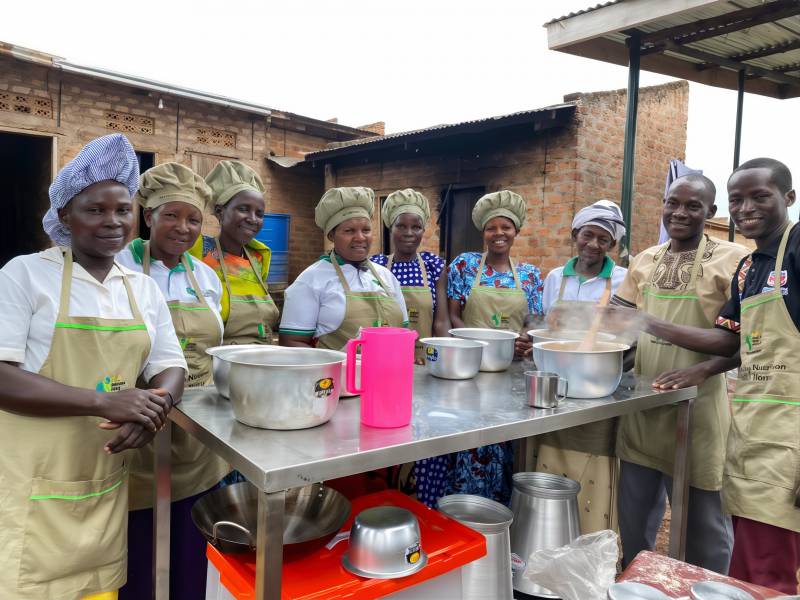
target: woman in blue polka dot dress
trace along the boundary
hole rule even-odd
[[[432,336],[447,336],[450,325],[447,305],[445,263],[438,255],[428,252],[418,252],[430,214],[429,204],[426,197],[412,188],[391,193],[384,202],[382,209],[382,220],[391,233],[391,242],[394,253],[388,256],[382,254],[371,257],[372,261],[388,268],[400,282],[409,317],[409,327],[418,331],[419,339]],[[428,506],[435,507],[439,498],[443,495],[451,464],[450,454],[419,461],[414,465],[417,498]],[[414,358],[418,364],[425,364],[421,346],[418,342]]]

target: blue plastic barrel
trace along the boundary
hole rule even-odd
[[[269,213],[265,214],[262,228],[255,238],[271,248],[271,258],[268,283],[288,283],[289,266],[288,261],[289,234],[290,228],[290,215],[286,214]]]

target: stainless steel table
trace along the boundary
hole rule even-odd
[[[170,414],[172,421],[230,463],[261,490],[258,515],[256,600],[276,600],[280,599],[285,491],[290,488],[485,445],[527,437],[679,402],[670,551],[671,556],[682,559],[685,547],[690,408],[697,394],[697,387],[654,393],[649,382],[626,375],[613,397],[585,400],[568,398],[556,409],[535,409],[526,405],[523,372],[531,363],[516,363],[505,373],[482,373],[472,380],[458,381],[439,380],[427,375],[421,367],[415,367],[414,410],[410,426],[394,429],[371,428],[359,424],[359,398],[343,399],[330,422],[312,429],[293,431],[262,430],[242,425],[234,419],[230,404],[209,387],[187,391],[180,405]],[[168,599],[169,547],[168,520],[163,513],[168,503],[168,461],[157,459],[157,496],[155,526],[155,599]],[[164,458],[169,436],[158,437],[156,455]]]

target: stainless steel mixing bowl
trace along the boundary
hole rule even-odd
[[[489,343],[476,340],[444,337],[430,337],[419,340],[424,349],[426,371],[433,376],[445,379],[470,379],[478,374],[481,364],[483,352]]]
[[[427,554],[422,550],[419,524],[415,515],[406,509],[393,506],[380,506],[367,509],[357,515],[352,526],[349,541],[349,549],[342,557],[342,565],[348,571],[362,577],[388,579],[405,577],[422,569],[427,564]]]
[[[568,396],[575,398],[600,398],[611,395],[619,385],[622,373],[623,354],[630,346],[613,342],[597,342],[593,351],[578,351],[580,342],[574,342],[537,342],[533,347],[542,353],[542,364],[537,366],[543,370],[556,373],[568,381]]]
[[[561,330],[539,329],[534,329],[527,332],[529,339],[533,344],[550,341],[579,341],[584,339],[589,331],[583,330]],[[540,350],[534,347],[533,352],[533,361],[537,366],[541,366],[543,358]],[[615,336],[611,334],[599,332],[597,335],[597,341],[606,341],[610,342],[615,340]]]
[[[489,372],[505,371],[511,365],[514,355],[515,340],[519,337],[518,333],[507,330],[480,328],[456,328],[448,330],[453,337],[487,342],[488,346],[483,348],[480,371]]]
[[[229,357],[248,350],[258,350],[279,348],[277,346],[273,346],[257,344],[247,344],[243,345],[226,345],[211,347],[206,349],[206,353],[212,356],[212,367],[214,383],[220,395],[229,400],[230,393],[229,388],[229,380],[230,366]]]
[[[230,398],[233,411],[237,420],[247,425],[263,428],[284,430],[309,428],[327,422],[333,414],[338,404],[341,385],[341,367],[345,357],[345,353],[329,350],[305,348],[278,348],[263,350],[251,350],[230,356]]]

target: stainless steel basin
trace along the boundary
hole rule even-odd
[[[507,330],[480,328],[456,328],[448,330],[453,337],[487,342],[487,346],[483,348],[480,371],[489,372],[497,372],[506,370],[512,363],[514,356],[515,340],[519,337],[518,333]]]
[[[589,331],[585,330],[565,330],[534,329],[527,332],[530,341],[534,344],[550,341],[579,341],[584,339]],[[533,353],[533,361],[538,366],[542,365],[543,358],[540,350],[534,346]],[[615,340],[615,336],[611,334],[599,332],[597,335],[597,340],[610,342]]]
[[[623,354],[630,346],[614,342],[596,342],[595,349],[588,351],[578,351],[580,342],[562,342],[542,342],[534,344],[534,349],[540,351],[542,356],[542,364],[536,364],[542,370],[555,373],[568,380],[568,396],[575,398],[601,398],[611,395],[616,389],[621,379],[623,362]]]
[[[337,351],[306,348],[279,348],[263,350],[251,350],[230,356],[230,399],[235,418],[244,424],[260,428],[286,430],[314,427],[328,421],[336,410],[342,385],[341,368],[346,354]]]
[[[217,346],[206,349],[206,353],[212,356],[212,360],[213,380],[219,394],[226,399],[230,398],[229,383],[230,364],[229,359],[233,355],[250,350],[257,350],[276,349],[280,347],[275,346],[256,344],[245,344],[243,345],[227,345]]]
[[[484,349],[488,346],[487,342],[468,339],[441,337],[430,337],[419,340],[423,347],[425,360],[425,368],[428,373],[439,378],[460,380],[469,379],[477,375],[480,369]]]

